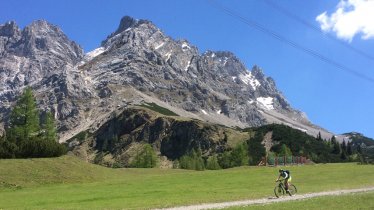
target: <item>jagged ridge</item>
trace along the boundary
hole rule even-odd
[[[259,66],[254,66],[250,72],[233,53],[208,51],[200,55],[197,48],[185,40],[174,40],[167,36],[150,21],[134,19],[126,16],[121,21],[117,30],[102,42],[101,47],[83,56],[83,50],[64,35],[60,29],[44,21],[36,21],[21,31],[13,22],[0,26],[0,53],[1,57],[0,70],[2,86],[0,96],[2,102],[0,105],[2,113],[8,113],[15,96],[28,84],[36,90],[40,108],[54,111],[59,122],[61,141],[66,140],[83,130],[89,129],[96,130],[107,120],[111,113],[119,109],[125,109],[128,104],[140,104],[144,102],[154,102],[183,116],[231,126],[257,126],[275,122],[283,123],[315,135],[319,131],[328,136],[332,135],[317,126],[312,125],[302,113],[292,108],[283,95],[276,87],[274,80],[265,76]]]

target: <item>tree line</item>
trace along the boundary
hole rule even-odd
[[[6,130],[5,135],[0,138],[0,158],[24,158],[47,157],[53,157],[60,156],[66,153],[66,148],[57,142],[57,131],[54,118],[51,112],[47,111],[41,115],[37,107],[36,100],[30,87],[27,87],[17,101],[11,112]]]
[[[174,167],[177,168],[196,170],[204,170],[206,169],[211,170],[215,170],[236,167],[240,166],[249,165],[254,158],[249,151],[252,144],[250,141],[246,141],[237,145],[233,149],[225,151],[222,153],[217,154],[213,154],[209,156],[203,156],[201,149],[194,149],[187,154],[174,161]]]
[[[256,132],[259,133],[261,140],[267,132],[272,131],[273,133],[272,139],[275,144],[271,147],[270,151],[276,154],[285,154],[288,156],[292,155],[297,156],[303,156],[308,158],[314,162],[319,163],[340,162],[355,161],[359,161],[360,151],[353,147],[353,143],[344,141],[341,144],[337,141],[335,136],[333,136],[329,139],[322,139],[320,132],[316,137],[311,136],[306,133],[288,126],[279,124],[272,124],[252,129]],[[284,151],[289,150],[288,153]]]
[[[356,161],[360,161],[361,155],[361,151],[360,147],[354,147],[353,141],[339,143],[334,136],[327,140],[322,138],[320,133],[315,137],[309,135],[301,131],[285,125],[273,124],[254,128],[249,128],[241,130],[244,132],[255,132],[255,136],[231,149],[218,154],[212,154],[208,156],[204,156],[199,148],[194,149],[175,161],[175,167],[184,169],[201,170],[207,169],[211,170],[222,169],[240,166],[251,165],[257,165],[265,156],[272,157],[279,156],[283,157],[298,156],[303,156],[317,163],[343,162]],[[264,136],[271,131],[273,132],[272,140],[273,145],[267,155],[263,142]]]
[[[217,169],[228,168],[245,165],[257,165],[263,157],[267,155],[262,141],[267,132],[272,131],[273,133],[272,139],[275,144],[270,149],[271,155],[298,156],[304,156],[315,162],[334,162],[359,161],[361,152],[360,147],[355,146],[352,142],[345,142],[339,143],[334,136],[327,140],[322,139],[320,134],[314,137],[285,125],[273,124],[254,128],[248,128],[241,131],[246,132],[253,132],[256,134],[246,141],[237,145],[233,148],[219,153],[208,156],[204,156],[199,148],[195,148],[175,161],[175,166],[180,168],[200,170],[209,169]],[[54,118],[52,113],[48,111],[41,114],[37,108],[36,101],[31,88],[27,87],[17,101],[11,112],[7,125],[5,135],[0,138],[0,158],[54,157],[59,156],[66,153],[66,148],[57,142],[57,132]],[[157,164],[157,156],[150,145],[146,145],[143,149],[137,153],[131,166],[134,167],[155,167]],[[107,145],[100,145],[106,148],[109,144]],[[117,138],[113,138],[114,143]]]

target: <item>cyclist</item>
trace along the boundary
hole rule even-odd
[[[289,187],[289,182],[291,182],[292,176],[291,178],[290,171],[281,169],[279,169],[279,175],[276,181],[277,181],[282,177],[284,181],[285,188],[287,193],[289,193],[288,189]]]

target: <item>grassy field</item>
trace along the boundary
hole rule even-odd
[[[328,196],[309,199],[305,200],[280,203],[276,203],[265,205],[259,205],[243,207],[230,208],[226,208],[226,210],[237,210],[241,209],[256,210],[272,210],[276,209],[281,210],[300,209],[307,210],[333,209],[346,210],[358,209],[365,210],[374,209],[374,191],[369,193],[362,193],[352,194],[337,196]]]
[[[72,156],[64,156],[59,158],[19,160],[0,160],[0,209],[127,209],[142,209],[202,203],[249,199],[273,196],[274,181],[278,172],[278,168],[264,167],[245,167],[215,171],[195,171],[155,169],[111,169],[86,163]],[[374,165],[359,165],[351,163],[345,164],[332,164],[286,167],[292,172],[293,182],[299,189],[299,193],[303,193],[355,188],[374,186]]]

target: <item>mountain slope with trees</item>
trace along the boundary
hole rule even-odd
[[[58,143],[56,129],[54,119],[50,112],[45,112],[44,120],[40,120],[40,115],[36,105],[36,100],[31,89],[32,88],[26,88],[24,92],[18,100],[11,113],[8,128],[6,132],[7,135],[2,137],[0,141],[0,158],[19,158],[42,157],[51,157],[60,156],[65,153],[66,150],[64,146]]]
[[[320,134],[315,137],[311,136],[304,132],[285,125],[277,124],[272,124],[254,128],[245,129],[245,131],[252,131],[256,132],[255,137],[259,139],[258,142],[263,139],[268,132],[272,132],[272,137],[273,145],[270,149],[271,152],[282,155],[287,155],[304,156],[315,162],[334,162],[355,161],[359,160],[357,156],[358,151],[353,149],[353,144],[350,142],[345,142],[339,143],[333,135],[330,139],[322,139]]]

